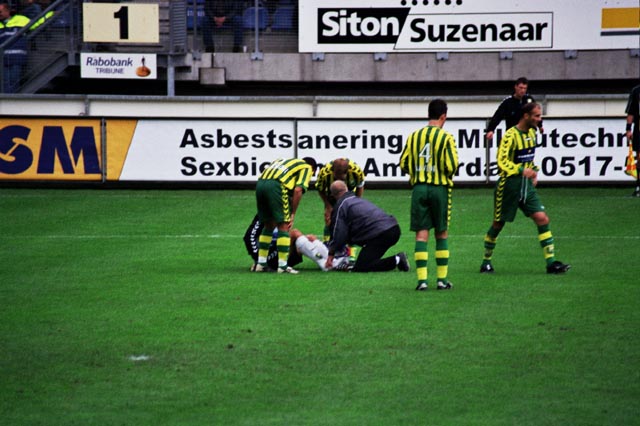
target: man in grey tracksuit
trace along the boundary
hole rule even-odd
[[[327,268],[331,268],[335,251],[346,244],[362,246],[361,250],[353,268],[353,272],[370,272],[389,271],[397,268],[402,271],[410,271],[406,253],[402,252],[392,256],[382,258],[386,251],[398,242],[401,232],[397,220],[369,201],[357,196],[348,190],[345,182],[338,180],[333,182],[330,188],[331,194],[337,201],[333,209],[331,220],[331,239],[328,244],[329,256],[326,263]]]

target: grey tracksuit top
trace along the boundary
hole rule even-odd
[[[364,245],[370,240],[381,234],[381,233],[398,225],[397,221],[393,216],[389,215],[380,208],[369,201],[355,196],[354,192],[347,192],[339,199],[333,209],[331,223],[331,240],[329,243],[329,249],[330,253],[347,244]]]

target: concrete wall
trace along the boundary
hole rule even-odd
[[[233,82],[261,81],[266,82],[427,82],[484,81],[512,81],[523,75],[534,81],[593,80],[629,79],[637,81],[640,77],[640,58],[637,50],[588,51],[457,53],[444,54],[428,53],[409,53],[380,55],[368,54],[328,54],[320,55],[289,53],[264,53],[261,60],[252,60],[252,53],[227,53],[203,54],[199,77],[200,82],[204,85],[216,85]],[[224,70],[224,79],[220,80],[220,70]],[[184,74],[181,78],[188,79],[190,75]],[[199,78],[195,72],[190,78]]]
[[[430,98],[418,97],[184,97],[81,96],[34,95],[0,95],[0,115],[27,116],[75,116],[116,117],[237,118],[424,118]],[[627,99],[625,95],[586,95],[560,96],[537,96],[546,117],[623,117]],[[463,118],[483,118],[491,116],[503,97],[445,97],[449,104],[449,116]]]

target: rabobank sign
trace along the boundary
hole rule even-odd
[[[636,17],[639,10],[637,0],[618,0],[613,3],[600,0],[541,0],[526,3],[497,0],[474,1],[470,0],[444,1],[388,0],[369,1],[361,0],[299,0],[299,48],[301,52],[356,52],[471,51],[601,49],[623,49],[636,48],[640,42],[640,33],[637,27],[638,22],[628,18],[629,14]]]
[[[102,176],[101,159],[100,120],[50,120],[40,119],[23,121],[19,120],[0,119],[0,180],[101,180]]]

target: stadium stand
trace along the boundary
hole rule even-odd
[[[256,15],[257,13],[258,25],[259,30],[266,30],[269,20],[268,10],[264,7],[249,7],[244,10],[243,16],[243,26],[245,30],[251,30],[255,29]]]
[[[145,44],[84,42],[83,37],[82,0],[55,0],[41,15],[54,11],[54,19],[48,19],[36,29],[23,34],[29,41],[29,59],[19,91],[25,93],[155,93],[163,92],[171,73],[181,94],[268,95],[279,94],[350,95],[424,95],[441,90],[453,95],[488,93],[503,93],[505,84],[524,74],[535,82],[536,91],[551,93],[626,93],[640,74],[638,50],[565,51],[501,52],[392,53],[380,55],[368,53],[298,53],[298,4],[292,0],[279,0],[263,5],[253,0],[245,1],[244,21],[246,53],[232,53],[232,32],[222,34],[215,54],[203,53],[202,38],[203,0],[133,0],[126,3],[153,3],[159,6],[159,42]],[[81,52],[130,52],[153,53],[158,55],[158,81],[144,83],[123,81],[117,83],[101,80],[83,81],[79,78],[80,66],[79,60]],[[258,16],[258,32],[254,30],[256,12]],[[261,56],[251,54],[257,49]],[[170,74],[169,61],[174,68]]]
[[[279,4],[275,10],[273,17],[271,28],[274,30],[284,30],[289,31],[294,29],[294,6],[290,4]]]
[[[195,28],[201,28],[205,17],[204,8],[204,0],[195,0],[194,3],[187,3],[187,10],[186,14],[187,18],[187,29],[191,31]]]

